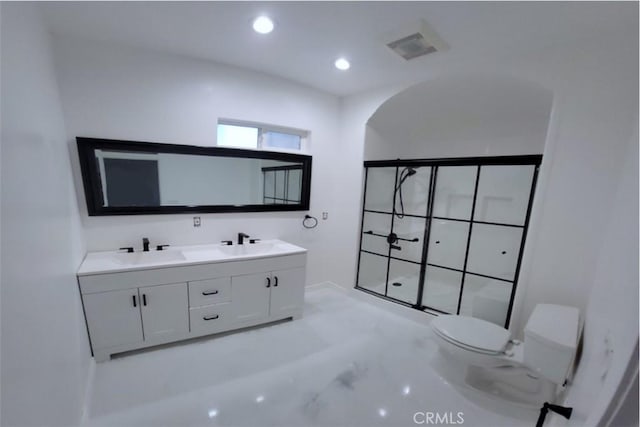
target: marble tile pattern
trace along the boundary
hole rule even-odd
[[[426,315],[424,323],[419,323],[352,296],[350,292],[327,286],[316,286],[307,289],[304,318],[232,334],[127,355],[96,366],[86,425],[96,426],[414,426],[415,413],[431,412],[451,417],[446,421],[458,421],[457,412],[463,413],[464,426],[530,426],[535,424],[537,413],[529,409],[503,407],[490,398],[477,396],[454,379],[457,368],[449,366],[433,340]],[[425,415],[415,416],[418,422],[425,420]]]

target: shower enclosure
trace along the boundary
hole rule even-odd
[[[450,159],[365,161],[365,187],[362,214],[360,247],[356,288],[417,309],[449,314],[461,314],[481,318],[506,327],[509,323],[538,171],[542,155]]]

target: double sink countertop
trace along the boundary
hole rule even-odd
[[[160,268],[245,260],[306,253],[307,249],[279,240],[263,240],[255,243],[245,243],[241,245],[212,244],[185,246],[170,246],[161,251],[153,250],[146,252],[141,251],[130,253],[118,251],[88,252],[77,272],[78,276],[113,273]]]

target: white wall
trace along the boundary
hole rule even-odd
[[[45,29],[35,5],[27,3],[2,3],[1,8],[1,52],[2,186],[1,299],[2,309],[1,424],[7,426],[30,425],[64,426],[77,425],[80,419],[90,358],[90,353],[75,274],[84,253],[77,205],[71,173],[62,113],[54,73],[49,36]]]
[[[326,269],[326,249],[333,243],[341,207],[334,195],[341,191],[344,171],[335,167],[335,154],[341,150],[338,134],[339,101],[336,97],[277,78],[224,65],[145,50],[62,37],[55,40],[56,63],[69,138],[72,148],[75,136],[83,136],[198,145],[215,145],[218,117],[281,125],[310,131],[310,152],[313,156],[311,202],[311,214],[320,217],[322,211],[330,212],[328,221],[320,220],[317,228],[308,231],[301,226],[304,212],[243,214],[202,214],[202,226],[194,229],[191,215],[130,216],[126,217],[88,217],[74,153],[72,158],[76,171],[76,182],[81,202],[81,213],[88,250],[110,250],[124,246],[140,247],[142,236],[149,237],[152,243],[185,244],[208,243],[233,238],[239,231],[261,239],[278,238],[309,248],[307,284],[328,280],[339,282],[346,281],[338,272],[346,268]],[[349,263],[349,259],[337,258],[339,264]]]
[[[639,295],[638,254],[638,132],[636,126],[636,132],[628,143],[625,161],[620,163],[622,172],[613,203],[608,206],[608,219],[603,226],[605,234],[601,244],[593,278],[594,284],[591,290],[585,316],[584,347],[587,351],[583,356],[565,404],[575,408],[570,425],[599,425],[597,414],[604,412],[607,404],[614,394],[638,342],[638,301]]]
[[[365,160],[380,160],[400,158],[432,158],[537,154],[543,153],[553,95],[551,91],[536,84],[507,76],[467,74],[440,77],[411,87],[387,100],[368,120],[365,148]]]

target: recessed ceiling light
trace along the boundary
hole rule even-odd
[[[340,70],[347,70],[350,68],[350,64],[348,60],[344,58],[340,58],[335,61],[335,67]]]
[[[258,16],[253,22],[253,29],[257,32],[261,34],[267,34],[273,31],[274,27],[274,23],[269,17],[265,16]]]

